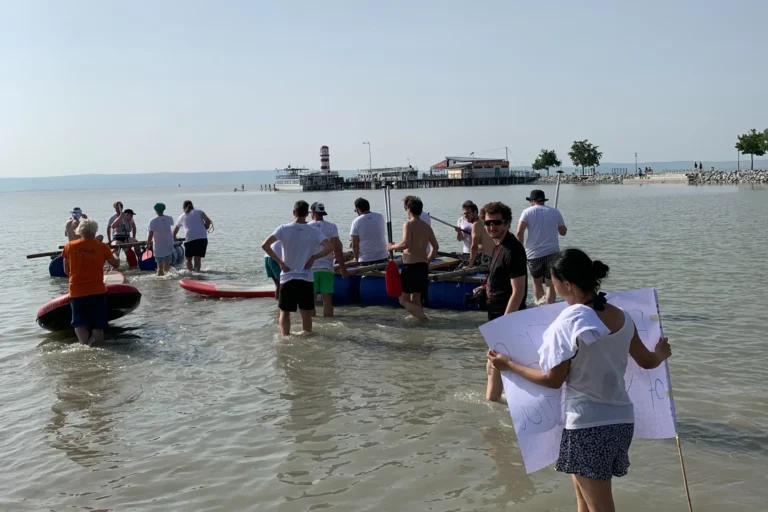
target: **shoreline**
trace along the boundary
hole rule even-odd
[[[621,185],[626,180],[634,184],[654,184],[671,183],[680,184],[685,182],[683,176],[687,177],[687,184],[698,185],[710,184],[715,185],[766,184],[768,184],[768,170],[747,170],[735,171],[721,170],[697,172],[674,173],[660,173],[638,179],[636,175],[626,174],[599,174],[587,176],[581,176],[577,174],[562,174],[560,184],[595,185],[609,184]],[[557,184],[557,174],[548,176],[541,176],[534,182],[542,184]],[[677,180],[665,179],[677,176]]]

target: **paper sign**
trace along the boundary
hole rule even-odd
[[[564,409],[565,387],[555,390],[536,385],[506,370],[501,376],[511,416],[527,473],[535,472],[554,463],[558,456],[561,437],[565,422]],[[668,371],[666,361],[654,370],[642,370],[630,356],[625,377],[626,389],[634,406],[635,422],[634,437],[651,439],[672,438],[676,436],[676,421]],[[519,364],[538,369],[538,350],[542,342],[543,333],[567,305],[560,303],[530,309],[503,316],[479,327],[489,348],[505,355]],[[662,334],[655,288],[609,293],[607,298],[610,303],[625,310],[631,315],[641,339],[649,350],[653,350]]]

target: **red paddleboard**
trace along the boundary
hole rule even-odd
[[[116,271],[112,271],[104,274],[104,284],[123,284],[127,281],[125,275],[120,272]]]
[[[181,279],[178,284],[186,290],[203,295],[215,297],[228,298],[256,298],[275,297],[275,292],[274,285],[241,285],[201,281],[189,279]]]
[[[399,298],[402,293],[402,285],[399,272],[398,267],[394,260],[390,259],[390,260],[386,268],[385,277],[386,290],[389,297],[392,298]]]

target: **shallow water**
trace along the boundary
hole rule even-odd
[[[126,277],[144,293],[137,312],[115,323],[104,349],[72,345],[73,334],[49,334],[35,325],[35,312],[45,301],[66,291],[66,283],[47,276],[47,259],[25,260],[25,254],[50,250],[63,241],[63,224],[75,204],[103,225],[115,199],[136,210],[141,238],[155,202],[164,201],[175,217],[188,197],[213,218],[215,226],[204,267],[212,278],[241,283],[265,282],[260,244],[278,223],[288,221],[294,199],[322,200],[346,240],[356,192],[286,194],[176,189],[0,194],[3,239],[0,308],[0,385],[3,395],[0,423],[0,457],[7,467],[0,475],[0,510],[335,510],[471,511],[478,510],[575,510],[570,480],[550,469],[526,476],[506,407],[484,402],[484,344],[476,327],[484,321],[483,313],[428,312],[435,321],[423,328],[399,310],[378,307],[337,309],[337,318],[317,321],[315,334],[277,338],[277,307],[272,299],[206,299],[186,292],[176,284],[186,271],[163,278],[131,271]],[[764,472],[768,456],[768,370],[764,363],[768,269],[764,259],[768,229],[768,190],[746,188],[666,186],[562,186],[559,204],[570,230],[562,245],[580,247],[612,266],[606,290],[658,287],[664,326],[675,351],[670,363],[680,431],[695,511],[750,511],[764,509],[768,494]],[[674,441],[638,441],[632,445],[630,475],[613,483],[618,509],[626,511],[685,510],[686,504]],[[453,223],[465,198],[480,203],[503,199],[519,217],[528,187],[417,190],[432,214]],[[443,250],[459,249],[449,228],[434,224]],[[375,210],[383,211],[383,192],[365,191]],[[396,234],[405,215],[396,207]],[[407,192],[393,191],[395,201]]]

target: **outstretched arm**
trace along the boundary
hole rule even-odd
[[[506,356],[493,351],[489,351],[487,357],[490,360],[494,367],[501,371],[506,370],[518,375],[535,384],[554,389],[558,389],[562,386],[566,379],[568,374],[570,364],[570,360],[565,361],[554,367],[549,372],[545,374],[539,369],[530,368],[519,364],[511,360]]]

